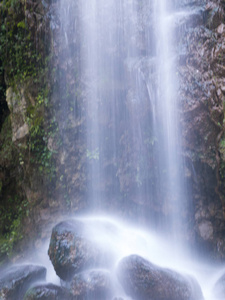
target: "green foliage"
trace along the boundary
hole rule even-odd
[[[99,148],[94,149],[93,151],[91,151],[87,149],[86,155],[89,160],[94,160],[98,161],[99,159]]]
[[[3,126],[2,127],[0,138],[0,146],[1,144],[0,151],[0,164],[2,167],[12,162],[16,162],[16,160],[14,156],[15,152],[15,147],[12,141],[12,135],[11,122],[10,117],[7,117],[4,122]]]
[[[28,145],[30,153],[32,154],[31,163],[36,164],[41,174],[47,176],[50,181],[55,177],[56,170],[55,166],[54,155],[57,152],[49,147],[48,148],[48,143],[49,139],[54,140],[58,131],[57,121],[54,118],[47,124],[44,123],[44,114],[43,116],[44,106],[48,106],[48,96],[46,90],[42,90],[38,95],[36,101],[36,106],[31,106],[28,110],[27,122],[29,126],[29,132],[30,132]]]
[[[224,152],[225,150],[225,139],[222,139],[220,142],[220,147],[223,148]]]
[[[2,14],[5,18],[0,19],[0,24],[1,28],[0,33],[0,55],[5,72],[7,75],[7,83],[17,89],[17,86],[21,84],[25,86],[28,81],[29,84],[29,78],[32,78],[32,86],[36,89],[35,94],[37,95],[34,103],[28,107],[26,121],[29,126],[29,139],[27,148],[23,149],[23,153],[25,156],[27,150],[30,154],[31,163],[35,163],[42,174],[48,175],[50,179],[54,176],[53,159],[53,151],[48,149],[48,140],[56,128],[55,121],[45,125],[44,118],[45,111],[48,106],[48,90],[46,87],[46,75],[48,71],[47,67],[48,63],[48,58],[44,59],[40,53],[37,53],[33,34],[28,27],[25,19],[23,2],[18,0],[6,0],[2,5]],[[20,166],[24,163],[25,159],[21,154],[20,159]],[[38,86],[42,86],[42,89],[38,91]],[[5,146],[5,150],[7,154],[7,149]]]
[[[220,141],[219,149],[220,153],[221,161],[220,165],[220,169],[219,170],[221,179],[224,179],[225,177],[225,137],[223,137]]]
[[[18,23],[17,22],[17,27],[20,28],[26,29],[24,28],[26,28],[25,21],[23,20],[21,21]]]
[[[72,205],[71,199],[68,193],[66,192],[65,191],[64,198],[64,199],[66,202],[67,209],[71,209],[71,203]]]
[[[21,207],[21,203],[22,201],[20,196],[13,196],[13,197],[9,194],[11,189],[15,190],[11,185],[14,179],[10,176],[10,172],[5,179],[0,181],[0,195],[6,194],[4,197],[0,197],[0,258],[6,256],[10,256],[16,243],[22,238],[20,228],[23,212],[24,214],[23,207],[24,209],[23,203]],[[15,146],[12,141],[12,135],[11,122],[10,117],[7,117],[4,122],[1,130],[0,139],[0,163],[1,167],[12,170],[15,168],[18,163],[18,152]]]
[[[41,65],[41,54],[36,53],[35,44],[31,32],[30,32],[26,22],[21,1],[17,0],[7,0],[3,2],[1,7],[2,11],[2,17],[0,20],[0,55],[3,65],[4,69],[7,70],[7,79],[11,85],[15,82],[24,81],[24,79],[31,77],[35,79],[38,75],[37,70],[37,65]]]
[[[10,8],[12,8],[16,10],[18,9],[18,6],[20,2],[17,0],[5,0],[4,3],[5,7]]]
[[[7,203],[1,204],[1,208],[0,213],[1,218],[0,225],[1,223],[0,253],[0,257],[6,256],[10,257],[13,253],[14,248],[17,244],[23,237],[21,233],[22,220],[25,214],[27,214],[27,208],[28,202],[21,200],[21,198],[17,196],[14,197],[8,197]]]
[[[56,171],[54,156],[56,147],[49,146],[49,140],[55,141],[58,129],[57,123],[54,118],[50,121],[45,119],[46,113],[49,113],[49,88],[47,88],[48,60],[44,49],[40,54],[40,47],[42,37],[38,39],[38,46],[36,43],[37,37],[34,31],[35,25],[32,30],[28,25],[25,16],[26,0],[3,0],[0,5],[1,9],[0,26],[0,76],[4,75],[6,79],[7,85],[12,87],[16,91],[18,87],[24,89],[24,95],[28,106],[25,117],[29,128],[29,137],[20,143],[12,143],[12,131],[10,118],[7,118],[3,124],[0,136],[0,165],[7,170],[13,171],[17,176],[17,179],[7,178],[0,182],[0,200],[0,259],[4,255],[10,256],[18,243],[23,237],[21,233],[23,230],[23,218],[29,214],[28,203],[21,195],[13,196],[7,190],[12,181],[15,180],[14,185],[10,186],[11,190],[18,191],[18,185],[23,183],[24,181],[29,182],[30,170],[38,170],[40,177],[44,177],[44,184],[48,184],[55,177]],[[27,86],[29,90],[30,95],[26,96]],[[29,105],[29,100],[33,103]]]

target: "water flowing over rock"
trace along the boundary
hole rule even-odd
[[[62,1],[22,1],[16,1],[20,9],[0,7],[7,11],[1,20],[2,30],[10,33],[10,25],[15,18],[15,29],[35,38],[34,50],[46,48],[50,60],[47,87],[49,91],[48,100],[40,98],[38,84],[26,78],[21,82],[10,75],[15,62],[13,51],[7,51],[7,60],[0,63],[4,71],[0,76],[5,91],[0,100],[3,106],[1,124],[5,119],[4,115],[10,114],[12,142],[6,147],[18,146],[18,158],[1,155],[0,185],[2,198],[6,204],[10,192],[13,199],[14,191],[27,201],[30,213],[24,216],[24,235],[29,240],[33,233],[29,228],[35,228],[35,236],[40,230],[42,238],[49,219],[61,213],[61,209],[76,212],[90,207],[94,194],[99,206],[134,219],[138,211],[137,219],[154,225],[169,228],[165,224],[177,217],[182,216],[182,231],[184,238],[195,244],[199,243],[204,251],[209,250],[223,257],[225,247],[223,232],[225,227],[223,213],[224,199],[224,164],[225,158],[223,128],[224,110],[223,106],[225,90],[224,85],[224,1],[179,1],[133,0],[117,2],[68,0]],[[164,151],[163,132],[167,127],[166,120],[169,111],[162,100],[167,80],[163,80],[158,67],[166,67],[166,63],[162,57],[163,51],[170,48],[173,52],[170,60],[175,66],[168,79],[177,85],[178,99],[178,108],[167,105],[177,118],[178,135],[182,134],[182,149],[173,143],[172,156],[181,157],[179,167],[185,159],[185,168],[175,177],[189,181],[187,186],[188,202],[184,204],[185,192],[176,180],[171,179],[167,161],[169,150]],[[57,177],[47,185],[51,190],[51,196],[44,187],[47,182],[39,171],[52,166],[52,161],[35,160],[36,153],[42,155],[43,151],[29,145],[32,133],[30,121],[33,117],[35,133],[40,129],[39,121],[43,120],[43,134],[38,142],[48,151],[45,156],[52,155],[56,164],[53,169],[57,170]],[[56,120],[55,124],[60,136],[47,132],[52,119]],[[12,44],[21,50],[17,35],[12,34]],[[203,233],[203,228],[208,221],[212,224],[209,235]],[[171,186],[178,192],[174,197],[170,197]],[[175,163],[170,163],[172,169],[176,173]],[[16,182],[9,187],[11,178]],[[172,36],[165,34],[172,29]],[[170,43],[165,47],[161,47],[164,42]],[[46,212],[43,219],[43,206]],[[16,71],[23,73],[17,66]],[[183,201],[179,208],[179,199]],[[162,11],[168,15],[161,16]],[[168,141],[172,141],[172,133]],[[5,225],[1,225],[5,233]],[[3,148],[7,149],[1,140]]]
[[[70,220],[72,221],[65,221],[60,223],[53,228],[51,238],[50,244],[48,252],[53,265],[58,276],[64,280],[70,280],[75,273],[80,272],[88,268],[100,266],[103,267],[110,263],[104,255],[104,254],[88,237],[86,231],[86,226],[83,222]]]
[[[137,227],[141,224],[151,233],[155,230],[157,236],[170,237],[184,241],[199,253],[225,258],[225,124],[224,120],[225,100],[225,0],[41,0],[2,0],[0,6],[5,9],[0,22],[0,41],[6,45],[0,47],[0,159],[0,196],[1,226],[0,252],[6,257],[10,249],[27,249],[27,243],[33,244],[33,237],[39,237],[34,243],[37,249],[49,238],[47,226],[63,213],[95,212],[99,210],[128,219]],[[111,272],[114,260],[134,253],[146,258],[156,265],[137,257],[122,260],[119,268],[127,271],[118,276],[126,292],[135,299],[178,300],[197,300],[203,297],[195,280],[170,270],[158,267],[157,252],[146,255],[135,250],[131,253],[129,241],[121,251],[117,230],[118,239],[111,238],[111,232],[104,232],[112,239],[107,243],[118,250],[118,256],[110,257],[91,238],[88,224],[78,221],[67,221],[57,225],[53,230],[49,250],[49,256],[59,277],[67,283],[72,280],[71,289],[74,297],[86,298],[103,283],[106,295],[108,290],[107,271],[103,277],[88,269],[93,268],[107,268]],[[215,286],[215,294],[224,299],[223,281],[222,277]],[[152,238],[148,250],[161,248],[161,244],[158,239]],[[36,63],[40,60],[47,61],[38,72]],[[163,263],[168,253],[162,253]],[[49,292],[59,290],[49,286]],[[45,288],[38,286],[36,293]],[[114,294],[125,298],[119,291]],[[156,283],[152,288],[152,277]]]
[[[203,297],[201,289],[199,285],[195,279],[189,276],[185,276],[171,270],[159,267],[153,264],[141,257],[136,255],[132,255],[122,259],[119,263],[117,273],[119,280],[123,287],[126,293],[130,296],[135,299],[146,300],[203,300]]]
[[[67,290],[61,287],[57,286],[53,284],[43,284],[32,287],[28,290],[25,295],[24,300],[72,300],[72,297]]]
[[[110,272],[105,270],[90,270],[75,275],[72,280],[70,284],[70,293],[73,295],[74,299],[86,300],[91,299],[96,299],[101,300],[110,299],[112,295],[112,287],[110,275]]]
[[[8,268],[10,269],[3,270],[1,271],[0,284],[0,299],[3,300],[22,300],[24,295],[31,284],[35,282],[40,280],[44,281],[46,276],[46,268],[44,267],[32,265],[23,265],[21,266],[15,266]]]

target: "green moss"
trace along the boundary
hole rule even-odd
[[[15,248],[19,241],[23,238],[22,231],[22,221],[24,216],[27,212],[26,208],[28,203],[17,196],[13,197],[8,196],[7,201],[8,202],[4,201],[0,206],[0,218],[1,216],[0,227],[1,234],[0,243],[0,262],[1,258],[5,258],[6,256],[10,257],[13,253]]]
[[[224,135],[220,141],[219,145],[220,159],[220,168],[219,170],[221,179],[223,180],[225,177],[225,137]]]
[[[7,170],[7,176],[0,181],[0,238],[0,261],[7,256],[11,255],[14,246],[21,237],[20,232],[20,227],[22,214],[21,197],[17,196],[11,196],[15,193],[14,184],[14,180],[12,177],[13,170],[15,170],[18,163],[18,153],[15,146],[12,142],[12,135],[11,122],[9,117],[7,117],[4,122],[1,130],[0,139],[0,163],[1,167]]]
[[[0,55],[3,66],[7,74],[7,81],[9,85],[12,85],[16,82],[22,82],[28,78],[32,78],[34,82],[39,80],[39,70],[44,66],[43,54],[37,52],[37,48],[35,39],[35,35],[28,26],[25,16],[26,1],[14,0],[1,1],[2,18],[0,18]]]
[[[49,80],[48,61],[47,54],[40,45],[44,44],[42,36],[38,37],[32,32],[37,24],[34,24],[34,28],[29,28],[25,17],[26,1],[22,0],[3,0],[0,5],[1,9],[0,26],[0,75],[3,75],[6,80],[7,87],[11,86],[14,91],[23,89],[24,93],[22,93],[26,100],[27,110],[24,114],[25,120],[29,127],[29,136],[25,138],[20,142],[12,143],[12,134],[11,121],[9,117],[5,119],[1,129],[0,140],[0,164],[4,171],[5,178],[0,183],[0,260],[7,256],[11,256],[23,237],[24,228],[23,219],[29,214],[29,210],[34,204],[35,200],[31,199],[29,205],[26,198],[22,193],[21,186],[30,185],[30,176],[38,170],[38,177],[43,178],[44,186],[55,177],[56,172],[54,156],[54,151],[48,148],[48,141],[50,137],[54,137],[57,131],[57,125],[55,120],[48,121],[45,115],[49,115],[49,88],[47,88]],[[17,101],[21,101],[20,93]],[[32,1],[28,4],[32,7]],[[30,11],[32,15],[33,6]]]
[[[58,126],[56,121],[54,118],[46,123],[44,116],[45,109],[48,108],[48,94],[46,90],[42,90],[37,96],[36,102],[36,106],[30,106],[27,110],[27,122],[29,126],[29,133],[28,146],[31,156],[31,160],[30,162],[34,165],[36,165],[41,175],[47,177],[48,181],[52,181],[53,178],[55,178],[56,170],[54,156],[56,150],[51,149],[48,144],[49,139],[55,140],[58,130]]]
[[[2,167],[7,165],[14,161],[16,162],[16,160],[14,156],[15,154],[15,147],[12,141],[12,135],[11,122],[10,117],[7,117],[4,122],[2,128],[0,138],[0,164]]]
[[[55,170],[53,160],[53,151],[49,150],[47,145],[49,136],[53,134],[53,128],[52,124],[46,124],[44,116],[48,107],[48,89],[46,88],[48,80],[48,58],[46,58],[45,53],[38,52],[34,34],[28,26],[25,17],[26,1],[18,0],[7,0],[2,2],[2,14],[3,18],[0,19],[0,55],[2,63],[7,79],[7,85],[12,86],[15,92],[20,86],[32,88],[35,104],[30,105],[27,110],[26,121],[29,126],[29,136],[27,144],[23,149],[20,146],[20,163],[27,162],[27,156],[30,160],[27,165],[33,164],[37,166],[41,174],[47,175],[50,180],[54,176]],[[5,154],[8,154],[7,147],[4,147]],[[38,43],[42,43],[39,39]],[[25,98],[30,98],[25,95]],[[20,101],[20,96],[17,100]]]

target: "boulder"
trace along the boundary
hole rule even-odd
[[[70,292],[73,296],[73,299],[79,300],[94,299],[103,300],[107,299],[111,299],[112,295],[112,286],[111,281],[110,274],[108,271],[104,270],[89,270],[75,275],[72,280],[70,286]]]
[[[43,284],[32,287],[28,290],[23,300],[68,300],[72,299],[72,298],[67,290],[61,287],[57,286],[53,284]]]
[[[37,281],[44,280],[45,280],[46,276],[46,268],[42,267],[43,266],[27,265],[22,265],[20,266],[13,266],[7,269],[1,271],[0,280],[0,299],[3,300],[10,300],[14,299],[18,300],[22,300],[24,295],[29,287],[30,287],[30,285]]]
[[[214,286],[213,290],[214,296],[215,294],[216,299],[225,299],[225,274],[221,276],[217,281]]]
[[[120,282],[128,296],[130,296],[135,299],[142,300],[202,300],[203,298],[202,292],[200,287],[194,278],[187,276],[182,275],[174,271],[168,269],[162,268],[153,264],[141,257],[136,255],[132,255],[122,259],[119,263],[117,271],[117,275]]]
[[[18,140],[22,139],[28,135],[29,131],[28,125],[26,122],[26,120],[27,100],[25,96],[25,87],[20,87],[18,86],[14,88],[10,87],[9,87],[6,92],[6,101],[8,105],[10,112],[12,128],[12,141],[14,142]]]
[[[77,273],[89,268],[102,267],[109,265],[109,260],[99,248],[88,238],[87,229],[87,225],[80,221],[69,220],[60,223],[53,228],[48,253],[51,261],[58,276],[65,281],[70,281],[75,273]]]

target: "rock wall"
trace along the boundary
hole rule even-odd
[[[223,70],[224,60],[224,3],[217,1],[208,1],[202,4],[192,26],[187,27],[181,41],[182,46],[181,50],[179,72],[181,80],[180,89],[183,153],[186,163],[186,175],[191,191],[192,205],[194,218],[191,226],[194,226],[194,232],[192,228],[192,238],[201,246],[203,251],[213,250],[215,254],[224,257],[224,246],[223,235],[225,227],[224,218],[223,160],[224,116],[224,74]]]
[[[1,259],[4,259],[34,244],[36,238],[41,231],[40,227],[45,226],[49,223],[52,210],[55,205],[51,191],[55,184],[54,176],[55,170],[55,158],[49,144],[50,136],[55,135],[55,124],[52,118],[48,101],[51,90],[50,86],[51,75],[47,68],[50,58],[51,38],[49,9],[50,11],[50,4],[38,1],[0,1],[1,12],[0,21],[1,30],[0,37],[1,44],[0,51],[1,60],[0,65],[0,128],[1,132],[0,139],[0,201],[1,221],[0,230],[1,234],[0,245]]]

